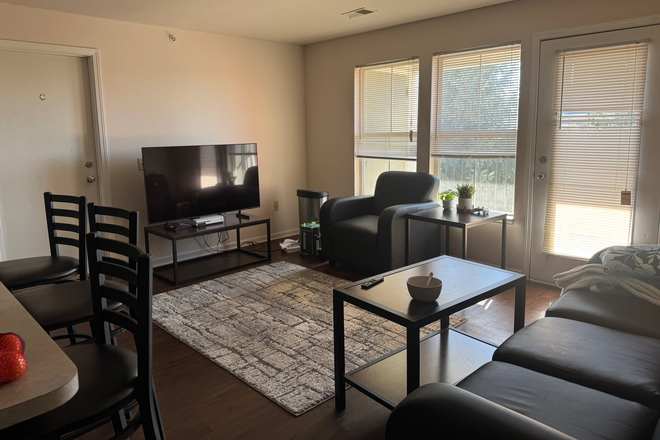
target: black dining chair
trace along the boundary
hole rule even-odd
[[[78,282],[55,284],[40,286],[16,293],[15,297],[40,325],[49,333],[66,327],[71,344],[75,344],[78,339],[88,339],[92,336],[76,333],[75,326],[93,320],[91,285],[89,280],[85,279]],[[138,245],[139,213],[111,207],[99,206],[94,203],[89,203],[87,211],[89,215],[89,223],[91,232],[97,232],[108,233],[123,237],[131,244]],[[119,282],[107,280],[108,285],[121,290],[127,290],[127,286]],[[117,258],[105,256],[103,260],[123,265],[128,263]],[[108,307],[113,310],[123,309],[123,305],[113,301],[108,301]],[[115,222],[109,223],[110,217]],[[123,222],[125,226],[116,222]]]
[[[67,346],[62,349],[78,368],[79,390],[69,401],[49,412],[0,431],[0,438],[4,440],[17,439],[25,440],[40,439],[73,439],[111,422],[115,431],[114,440],[126,439],[141,426],[146,440],[166,440],[152,378],[152,293],[153,271],[151,255],[143,253],[138,247],[128,243],[100,237],[98,231],[87,235],[90,275],[94,314],[92,327],[95,340]],[[113,325],[124,328],[133,334],[136,352],[111,344],[111,329]],[[102,252],[110,252],[122,256],[128,260],[128,265],[121,265],[103,260]],[[108,285],[105,276],[121,279],[129,285],[131,291],[119,290]],[[127,305],[127,312],[118,312],[108,308],[109,300]],[[124,411],[136,403],[139,408],[128,421]]]
[[[47,191],[44,195],[46,217],[50,249],[50,256],[31,257],[0,262],[0,282],[11,291],[46,284],[56,283],[74,278],[79,274],[82,280],[86,279],[86,256],[84,238],[86,232],[86,198],[66,195],[55,195]],[[62,244],[78,248],[78,258],[59,255]],[[76,205],[76,210],[71,209],[55,208],[53,203],[62,203]],[[66,231],[76,234],[76,238],[67,237],[58,235],[58,231]],[[65,223],[57,220],[58,217],[73,218],[77,223]]]

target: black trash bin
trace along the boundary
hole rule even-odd
[[[327,201],[329,193],[324,191],[298,190],[297,193],[299,200],[300,245],[300,254],[304,256],[316,256],[321,249],[320,230],[320,210],[322,205]]]

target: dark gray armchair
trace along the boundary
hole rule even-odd
[[[405,254],[405,214],[438,207],[437,199],[439,180],[436,176],[415,172],[390,171],[382,173],[378,178],[374,196],[339,198],[329,200],[322,206],[320,216],[322,248],[323,256],[333,264],[337,262],[349,264],[373,272],[383,272],[404,266]],[[436,242],[439,246],[439,238],[433,239],[419,237],[428,243]],[[423,243],[411,240],[411,247],[419,248]]]

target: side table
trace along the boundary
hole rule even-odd
[[[458,212],[454,209],[448,210],[441,208],[435,208],[433,209],[407,214],[405,218],[405,264],[409,265],[409,250],[410,220],[426,222],[445,226],[445,254],[448,255],[450,247],[450,227],[458,228],[462,230],[462,259],[466,259],[467,249],[467,230],[474,227],[493,222],[502,221],[501,254],[501,268],[505,270],[506,256],[506,240],[507,214],[500,212],[490,212],[488,216],[481,215],[462,212]]]

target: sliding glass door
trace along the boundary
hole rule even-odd
[[[545,41],[541,46],[532,228],[532,244],[530,275],[532,279],[551,282],[553,275],[585,263],[592,254],[605,247],[617,245],[657,243],[660,205],[660,111],[660,25],[642,28]]]

